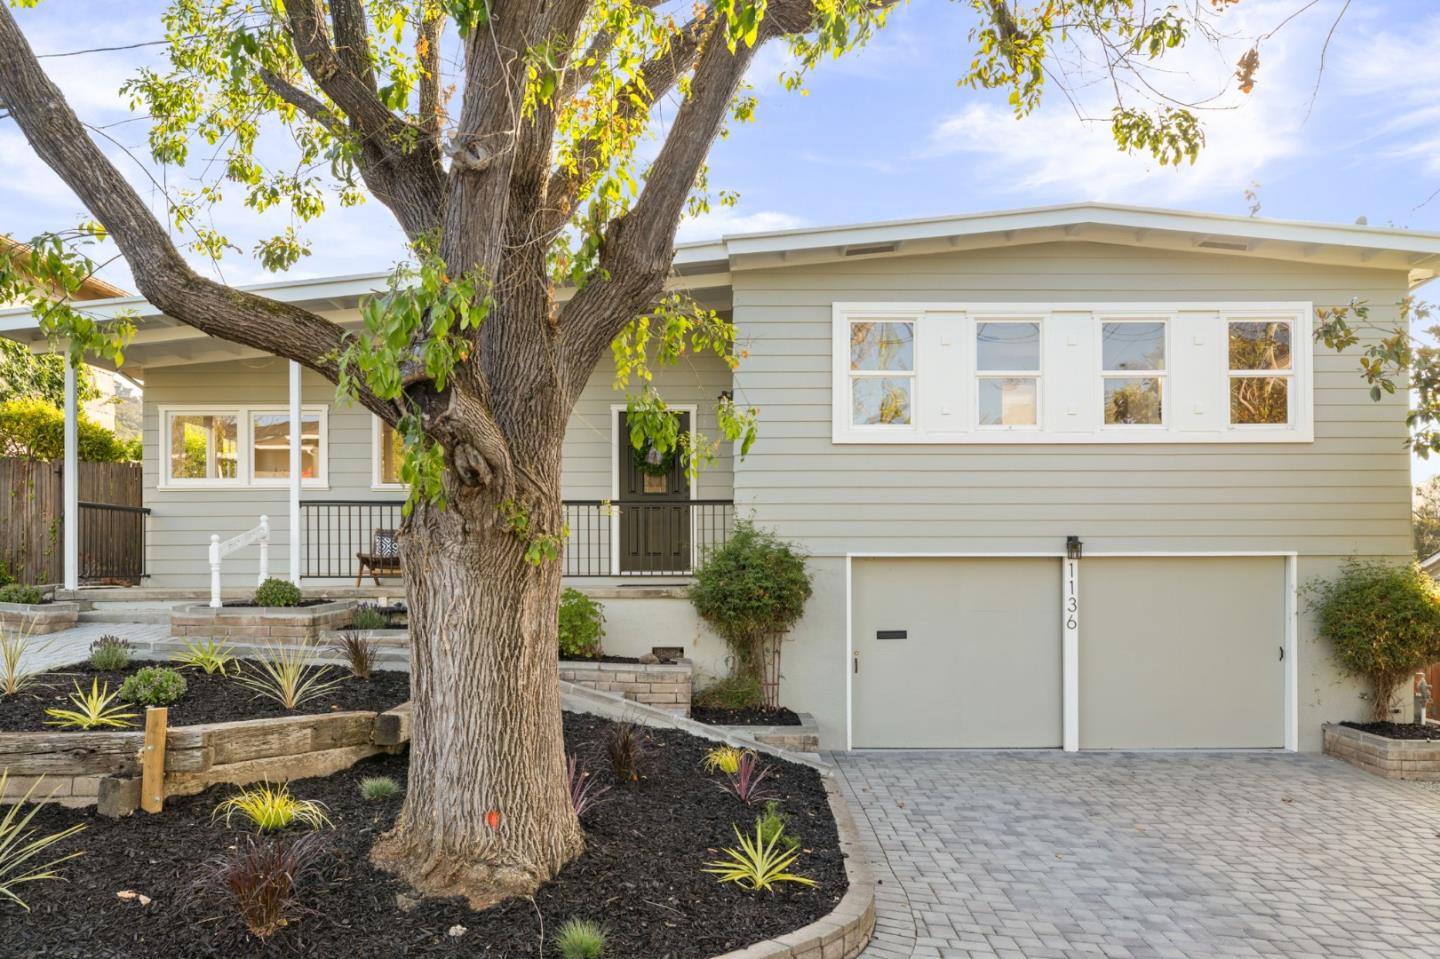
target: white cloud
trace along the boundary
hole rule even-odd
[[[765,210],[748,213],[742,213],[732,208],[718,208],[700,216],[682,221],[677,234],[678,241],[684,242],[719,238],[728,235],[777,231],[802,227],[806,224],[801,218],[779,211]]]

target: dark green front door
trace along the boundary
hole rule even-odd
[[[690,488],[688,478],[677,454],[667,473],[659,476],[649,475],[636,463],[636,452],[631,445],[625,412],[620,411],[617,433],[619,478],[619,500],[615,505],[619,512],[620,534],[620,572],[678,573],[690,570]],[[690,430],[689,413],[677,413],[682,434]]]

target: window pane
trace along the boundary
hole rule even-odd
[[[1233,370],[1274,370],[1289,369],[1291,365],[1291,331],[1289,322],[1279,321],[1247,321],[1229,323],[1229,368]]]
[[[1162,408],[1162,389],[1160,379],[1152,377],[1138,378],[1105,378],[1104,383],[1104,422],[1108,425],[1159,425],[1163,423]]]
[[[851,324],[850,365],[851,370],[872,371],[910,371],[914,370],[913,324],[906,322],[887,322],[855,322]]]
[[[905,425],[911,423],[911,380],[907,377],[865,377],[853,379],[852,422],[856,425]]]
[[[977,345],[977,370],[1018,371],[1039,370],[1040,342],[1038,323],[982,323],[976,325]]]
[[[979,381],[979,423],[983,426],[1016,426],[1035,425],[1037,421],[1037,381],[1033,378],[984,378]]]
[[[170,423],[170,463],[171,477],[175,479],[235,479],[238,475],[238,424],[236,415],[174,415]]]
[[[1165,370],[1165,324],[1161,322],[1118,322],[1102,324],[1102,355],[1103,369],[1108,371],[1125,370]]]
[[[401,465],[404,457],[403,438],[397,431],[383,422],[380,426],[380,470],[379,481],[383,484],[401,484]]]
[[[1288,424],[1288,379],[1283,377],[1230,377],[1230,423],[1235,424]]]
[[[255,480],[287,480],[289,476],[290,425],[288,412],[255,414],[252,418],[252,454]],[[319,478],[319,419],[317,414],[302,414],[301,469],[302,480]]]

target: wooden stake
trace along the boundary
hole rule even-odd
[[[164,707],[147,707],[145,717],[145,733],[142,754],[141,808],[150,814],[162,811],[164,799],[164,784],[165,754],[168,714],[168,709]]]

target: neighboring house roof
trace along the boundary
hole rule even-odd
[[[1440,551],[1430,556],[1421,560],[1420,564],[1424,570],[1433,577],[1440,578]]]
[[[78,300],[88,301],[132,296],[130,292],[91,275],[85,280],[74,298]],[[0,257],[13,257],[26,255],[30,248],[26,245],[4,236],[0,234]]]
[[[1358,225],[1342,225],[1199,213],[1089,202],[1006,211],[723,236],[718,240],[677,245],[671,286],[700,292],[709,306],[728,309],[731,275],[744,270],[1062,242],[1086,242],[1406,272],[1412,289],[1440,274],[1440,234]],[[244,287],[249,291],[316,310],[354,310],[364,297],[385,288],[387,272],[345,276],[281,280]],[[130,353],[142,352],[145,345],[205,339],[204,335],[164,316],[138,295],[87,302],[87,311],[101,317],[133,313],[140,329]],[[0,334],[24,341],[35,339],[35,323],[28,310],[0,310]],[[233,356],[237,346],[186,344],[192,361]]]

